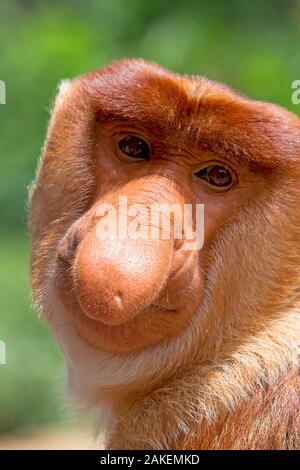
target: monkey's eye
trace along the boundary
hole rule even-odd
[[[213,186],[221,189],[225,189],[231,186],[233,182],[233,178],[231,172],[227,168],[217,165],[211,165],[195,173],[195,176],[205,181],[209,184]]]
[[[133,158],[140,159],[148,160],[150,156],[150,149],[148,144],[142,139],[138,137],[134,136],[130,136],[123,139],[118,142],[118,146],[121,151],[128,156]]]

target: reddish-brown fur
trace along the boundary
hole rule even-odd
[[[56,101],[37,177],[30,194],[32,245],[32,282],[36,304],[44,313],[67,358],[71,395],[90,407],[110,409],[112,417],[108,435],[108,448],[243,449],[295,449],[300,447],[299,424],[299,342],[300,338],[299,277],[300,255],[300,119],[277,106],[251,100],[222,85],[200,77],[181,77],[154,64],[134,60],[120,62],[97,72],[88,74],[63,87]],[[103,202],[117,205],[119,195],[126,195],[129,201],[150,205],[156,203],[204,203],[206,210],[204,247],[199,252],[188,252],[185,241],[163,240],[99,242],[96,236],[97,210]],[[195,179],[193,174],[215,160],[236,174],[235,184],[227,192],[217,192]],[[137,163],[123,156],[117,148],[118,136],[124,132],[140,136],[151,145],[151,161]]]
[[[226,410],[221,410],[217,420],[213,424],[199,423],[199,428],[194,435],[189,436],[180,443],[180,447],[190,449],[236,449],[265,450],[292,449],[299,448],[300,436],[300,418],[299,414],[300,396],[300,382],[299,369],[291,370],[285,377],[277,380],[271,387],[267,384],[254,390],[251,399],[242,399],[237,409],[231,413]]]

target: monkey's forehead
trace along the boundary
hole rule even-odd
[[[279,163],[300,163],[300,119],[281,107],[252,100],[219,83],[197,76],[184,76],[178,75],[158,65],[140,60],[125,60],[79,78],[78,83],[86,95],[86,99],[92,102],[100,118],[124,121],[147,129],[162,139],[176,139],[183,145],[196,146],[202,149],[246,159],[254,164],[259,164],[272,167]]]

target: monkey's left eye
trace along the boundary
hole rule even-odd
[[[211,165],[195,173],[195,176],[202,179],[212,186],[222,189],[228,189],[233,183],[233,177],[230,171],[226,168],[219,165]]]
[[[150,149],[148,144],[142,139],[138,137],[134,136],[130,136],[123,139],[119,141],[118,146],[121,151],[128,156],[133,158],[140,159],[149,160],[150,154]]]

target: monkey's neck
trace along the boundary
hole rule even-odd
[[[300,421],[300,379],[299,368],[291,367],[289,371],[271,384],[257,385],[250,395],[240,399],[235,408],[229,410],[221,406],[214,418],[208,421],[204,419],[193,430],[193,434],[181,436],[176,445],[183,449],[238,449],[242,450],[251,449],[266,449],[270,450],[283,449],[299,449],[300,441],[299,427]]]
[[[299,324],[299,311],[292,311],[276,322],[267,331],[259,333],[246,343],[241,344],[230,353],[222,354],[216,360],[206,364],[200,363],[155,389],[142,395],[138,391],[135,397],[123,403],[116,413],[116,424],[108,443],[108,448],[119,449],[282,449],[300,448],[300,427]]]
[[[299,368],[291,367],[285,374],[278,378],[271,384],[256,385],[250,393],[236,399],[236,403],[230,408],[220,402],[211,415],[209,409],[211,404],[202,402],[201,392],[197,393],[199,382],[198,378],[190,375],[187,379],[186,387],[177,381],[169,383],[169,395],[167,388],[156,391],[137,401],[118,416],[116,424],[108,443],[108,448],[113,449],[268,449],[300,449],[300,379]],[[224,392],[221,388],[217,391],[221,399]],[[175,392],[181,400],[174,401]],[[207,408],[207,416],[203,411]],[[229,384],[224,383],[224,389]]]

